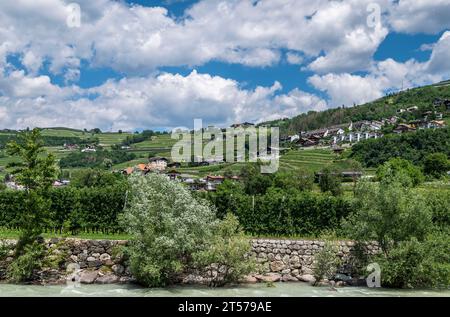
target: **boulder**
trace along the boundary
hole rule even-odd
[[[282,280],[284,282],[296,282],[299,280],[293,276],[289,274],[286,275],[283,275]]]
[[[111,284],[116,283],[120,280],[119,279],[115,274],[106,274],[102,276],[100,276],[98,277],[95,282],[101,284]]]
[[[257,279],[263,282],[277,282],[281,280],[281,274],[275,273],[269,273],[265,275],[260,275],[256,276]]]
[[[93,284],[96,279],[98,275],[98,272],[96,271],[82,271],[80,275],[80,283],[85,284]]]
[[[315,281],[315,279],[313,275],[309,274],[305,274],[298,277],[299,282],[300,281],[310,283],[314,283]]]
[[[258,282],[258,280],[255,276],[251,275],[249,275],[245,277],[240,281],[243,283],[249,284],[253,284]]]

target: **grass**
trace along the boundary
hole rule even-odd
[[[52,238],[76,238],[80,239],[103,240],[130,240],[133,236],[126,234],[112,234],[90,233],[82,233],[75,235],[63,235],[47,233],[43,233],[43,237],[47,239]],[[289,239],[308,240],[316,240],[320,237],[312,236],[308,236],[292,235],[288,236],[284,235],[245,235],[249,239],[274,239],[285,240]],[[0,239],[16,239],[20,236],[20,231],[16,230],[12,230],[0,229]],[[339,237],[335,240],[347,240],[343,237]]]
[[[98,134],[94,135],[99,138],[99,144],[104,147],[108,148],[115,144],[119,144],[126,139],[127,136],[131,136],[133,134],[127,133],[100,133],[102,134]]]
[[[112,240],[129,240],[132,236],[125,234],[114,234],[92,233],[80,233],[76,235],[48,233],[44,233],[43,236],[45,238],[73,238],[86,239],[90,239],[97,240],[95,239]],[[20,231],[18,230],[0,229],[0,239],[17,239],[20,235]]]
[[[43,129],[41,132],[43,136],[52,136],[67,137],[71,137],[88,138],[90,135],[90,133],[84,133],[83,131],[70,129],[62,128],[46,128],[48,129]]]

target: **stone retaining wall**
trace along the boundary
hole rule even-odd
[[[312,276],[314,263],[314,255],[324,247],[325,242],[316,240],[284,240],[262,239],[256,239],[252,241],[252,254],[262,266],[262,274],[254,275],[249,281],[295,281],[314,282],[314,277]],[[355,257],[355,243],[352,241],[340,241],[336,242],[339,249],[338,255],[341,259],[343,264],[339,271],[342,275],[351,276]],[[377,243],[367,244],[367,252],[374,255],[379,249]]]
[[[36,283],[47,284],[65,283],[69,278],[86,284],[97,283],[124,283],[134,281],[121,250],[128,241],[118,240],[94,240],[72,239],[50,239],[45,241],[49,254],[47,260],[52,263],[51,267],[36,273],[34,279]],[[326,245],[323,241],[303,240],[289,240],[255,239],[252,243],[251,255],[255,256],[260,266],[260,272],[247,277],[245,282],[257,282],[296,281],[313,282],[312,274],[314,255]],[[354,242],[342,240],[339,244],[339,255],[345,264],[341,269],[341,273],[349,275],[351,270]],[[0,260],[0,280],[5,269],[12,260],[12,250],[7,258]],[[182,282],[187,283],[202,283],[204,278],[188,274]],[[367,248],[369,253],[375,253],[378,249],[377,244],[370,244]],[[11,247],[15,244],[15,240],[2,240],[3,244],[8,243]],[[77,274],[69,274],[75,270]]]

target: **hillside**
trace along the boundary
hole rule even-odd
[[[420,107],[417,116],[413,113],[401,114],[405,119],[414,120],[425,111],[432,110],[433,102],[437,99],[450,99],[450,81],[446,81],[432,85],[410,89],[395,94],[391,94],[377,100],[365,104],[352,107],[342,107],[319,112],[310,111],[290,119],[285,119],[261,123],[261,125],[274,126],[280,127],[282,135],[293,134],[303,131],[319,129],[336,125],[364,120],[379,120],[383,118],[388,118],[397,115],[397,110],[415,106]]]

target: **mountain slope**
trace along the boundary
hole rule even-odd
[[[319,112],[312,111],[300,115],[290,119],[285,119],[262,123],[261,125],[272,126],[278,126],[281,130],[281,135],[292,134],[302,131],[318,129],[336,125],[364,120],[378,120],[391,117],[397,114],[397,110],[414,106],[420,107],[417,113],[406,113],[401,115],[407,120],[413,120],[421,116],[424,111],[434,110],[433,103],[437,98],[444,99],[450,99],[450,81],[445,81],[433,85],[410,89],[394,94],[388,95],[384,97],[366,104],[352,107],[342,107]],[[444,111],[443,107],[440,111]]]

